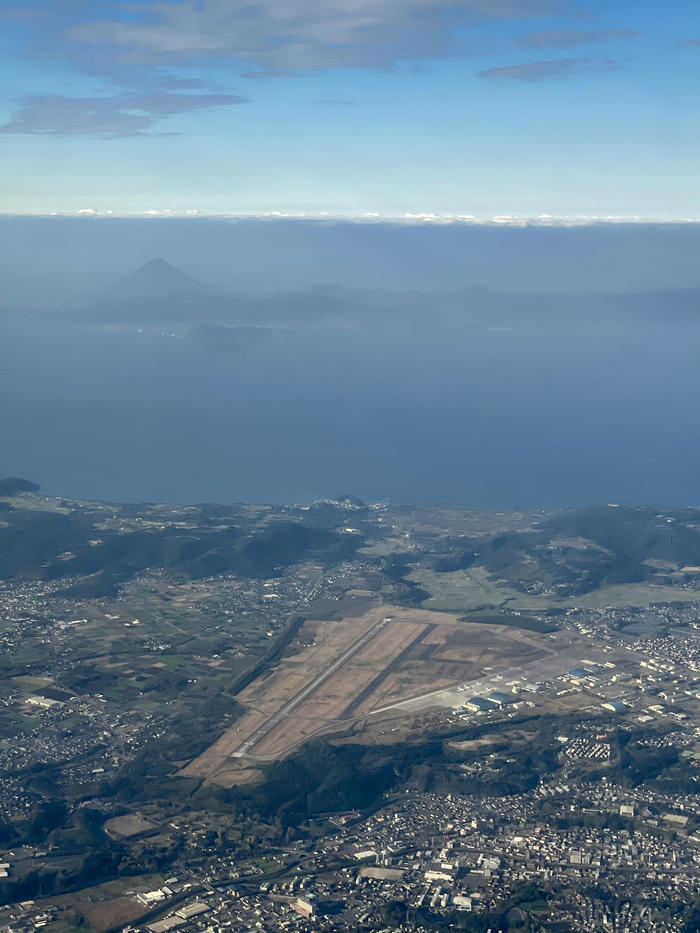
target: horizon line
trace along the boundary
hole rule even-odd
[[[249,220],[258,221],[292,220],[325,223],[343,223],[405,225],[521,227],[577,227],[602,225],[700,225],[700,217],[650,217],[639,215],[503,215],[481,216],[460,213],[410,212],[395,215],[372,212],[349,214],[327,212],[279,211],[257,212],[207,212],[196,209],[149,209],[141,211],[125,212],[88,208],[82,208],[69,211],[0,212],[1,218],[50,218],[125,219],[198,219],[236,222]]]

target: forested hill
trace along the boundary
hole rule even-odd
[[[352,556],[363,540],[362,535],[342,533],[316,511],[226,506],[136,506],[70,501],[32,496],[29,488],[17,486],[17,481],[4,480],[0,528],[0,578],[62,580],[90,579],[90,595],[113,592],[115,586],[145,570],[159,568],[194,578],[233,573],[246,577],[272,577],[294,563],[312,559],[324,566]]]
[[[551,590],[565,596],[586,593],[606,585],[645,582],[694,588],[700,578],[700,508],[606,506],[544,513],[479,513],[460,507],[434,512],[430,533],[416,525],[397,538],[397,522],[405,523],[404,510],[369,506],[351,497],[305,505],[271,506],[235,505],[124,505],[59,499],[37,495],[38,486],[24,479],[0,480],[0,577],[65,582],[77,594],[98,596],[114,592],[121,583],[146,570],[161,569],[193,579],[231,573],[244,577],[273,577],[294,565],[310,560],[327,569],[345,560],[360,559],[401,586],[413,568],[421,566],[443,573],[481,567],[493,582],[502,581],[523,592]],[[456,533],[456,528],[473,529],[473,533]]]
[[[682,508],[636,507],[607,505],[575,510],[563,510],[556,515],[534,523],[530,529],[508,532],[456,542],[454,552],[449,556],[433,557],[432,565],[438,572],[446,572],[473,567],[483,567],[495,578],[505,580],[523,590],[535,584],[540,588],[557,587],[569,595],[589,592],[604,585],[650,581],[660,584],[686,583],[700,577],[700,508]]]

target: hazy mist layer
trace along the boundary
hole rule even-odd
[[[6,288],[0,375],[0,475],[28,476],[49,493],[124,501],[302,501],[343,493],[406,502],[456,502],[491,507],[629,502],[699,503],[700,463],[700,314],[695,291],[626,296],[622,303],[576,293],[698,285],[688,260],[699,236],[695,229],[589,228],[578,230],[439,229],[173,221],[109,221],[5,218],[1,223],[13,236],[3,273],[23,293],[21,302]],[[196,306],[188,325],[169,326],[146,300],[121,324],[105,316],[103,300],[72,317],[73,308],[26,314],[58,277],[75,293],[109,294],[109,283],[154,255],[162,255],[216,288],[269,290],[333,279],[346,284],[418,286],[443,291],[478,282],[525,295],[514,300],[468,292],[445,313],[436,299],[414,297],[410,316],[400,298],[389,317],[361,295],[345,295],[330,321],[323,305],[305,317],[306,292],[273,300],[274,326],[232,329],[197,326]],[[532,297],[537,290],[575,293],[559,298]],[[35,277],[26,291],[18,287],[23,276]]]
[[[92,295],[152,257],[163,256],[196,277],[217,287],[238,291],[265,291],[331,282],[350,287],[376,287],[441,291],[477,285],[508,291],[567,292],[635,291],[646,289],[699,287],[700,224],[596,224],[580,227],[532,227],[328,222],[287,220],[132,219],[0,216],[0,277],[5,297],[52,306]]]

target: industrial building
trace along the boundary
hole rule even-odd
[[[487,695],[487,700],[499,707],[514,702],[515,698],[513,694],[508,694],[498,691],[493,691]]]
[[[472,712],[489,712],[497,708],[497,704],[489,700],[479,696],[473,697],[467,700],[464,705],[466,709]]]

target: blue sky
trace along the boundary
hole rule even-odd
[[[378,0],[179,0],[0,0],[0,144],[3,164],[0,210],[10,213],[61,212],[264,214],[401,217],[416,215],[495,217],[615,217],[671,219],[700,217],[698,89],[700,85],[700,4],[693,0],[660,4],[655,0]]]

